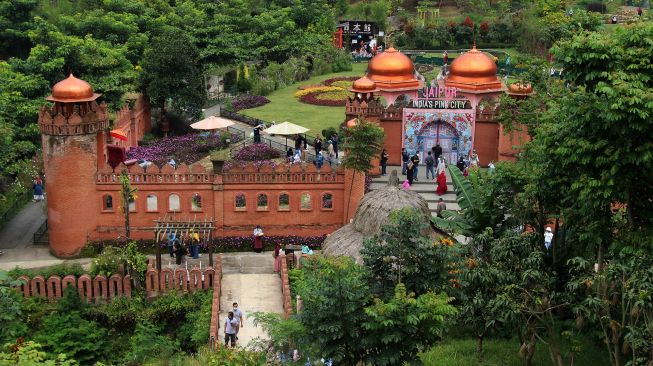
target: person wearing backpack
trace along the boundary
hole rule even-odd
[[[428,181],[429,177],[429,172],[432,180],[435,179],[435,168],[434,170],[435,161],[431,151],[428,151],[427,156],[425,160],[426,168],[426,178]]]

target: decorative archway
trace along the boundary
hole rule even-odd
[[[154,231],[156,244],[156,268],[161,271],[161,254],[160,250],[161,246],[157,243],[167,242],[167,237],[169,233],[173,233],[176,238],[188,237],[192,233],[197,233],[200,241],[208,244],[209,254],[209,266],[213,267],[213,238],[212,233],[215,228],[215,221],[213,218],[189,219],[178,219],[172,216],[167,216],[154,220],[155,224]]]

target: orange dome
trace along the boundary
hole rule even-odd
[[[46,98],[48,101],[65,102],[76,102],[91,101],[96,99],[101,95],[93,92],[93,89],[89,83],[75,77],[71,73],[69,77],[55,84],[52,89],[52,95]]]
[[[497,76],[497,66],[493,60],[485,54],[477,49],[475,44],[471,50],[456,58],[451,64],[445,82],[445,86],[457,87],[461,89],[475,90],[501,89],[503,86]]]
[[[364,77],[361,78],[354,81],[351,89],[349,90],[353,92],[368,93],[377,91],[377,90],[375,82],[364,76]]]
[[[414,79],[414,66],[412,61],[405,55],[392,47],[372,58],[369,62],[368,67],[368,77],[374,81],[402,81]]]
[[[382,91],[388,91],[411,90],[417,89],[421,87],[420,81],[415,78],[414,64],[408,57],[394,48],[392,46],[384,52],[377,55],[370,60],[368,65],[367,76],[370,80],[376,83],[376,87]]]
[[[356,120],[355,118],[346,122],[346,127],[348,128],[352,128],[358,124],[357,118]]]

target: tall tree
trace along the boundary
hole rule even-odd
[[[372,160],[380,154],[384,138],[384,130],[376,124],[368,122],[363,118],[358,118],[355,126],[348,128],[345,132],[345,137],[343,147],[345,154],[342,165],[346,168],[354,170],[354,176],[351,184],[353,188],[354,177],[358,173],[363,174],[373,168]],[[350,190],[345,217],[349,216],[348,210],[350,205],[351,197],[351,188]]]
[[[205,96],[202,86],[202,75],[199,63],[199,53],[192,40],[187,34],[180,29],[168,27],[159,35],[153,38],[144,53],[142,61],[142,72],[140,79],[142,89],[156,105],[160,106],[165,112],[166,102],[170,98],[172,108],[194,117],[200,116]]]
[[[127,172],[123,171],[120,175],[121,193],[121,200],[122,210],[124,214],[125,235],[128,241],[131,237],[130,224],[130,203],[136,199],[135,192],[136,194],[137,189],[131,187],[131,183]]]

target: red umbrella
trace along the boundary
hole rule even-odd
[[[124,130],[121,128],[117,129],[114,129],[110,131],[110,135],[115,138],[124,141],[128,141],[128,137]]]

